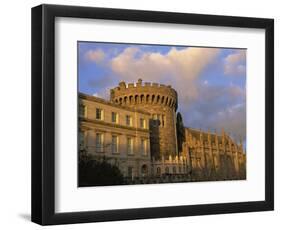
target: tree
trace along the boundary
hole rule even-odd
[[[83,187],[88,186],[95,186],[114,185],[118,185],[123,184],[123,176],[121,172],[118,167],[107,162],[105,158],[98,161],[94,159],[88,155],[84,155],[79,157],[79,186]]]
[[[178,153],[182,152],[182,145],[185,141],[185,130],[183,120],[181,115],[182,114],[178,112],[177,114],[176,121],[176,127],[177,139]]]

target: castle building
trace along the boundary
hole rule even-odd
[[[87,153],[98,159],[102,160],[104,158],[112,164],[117,165],[120,169],[123,175],[127,177],[141,177],[150,175],[151,166],[150,165],[151,160],[150,147],[150,136],[149,125],[150,115],[149,113],[128,107],[115,104],[100,98],[79,94],[79,116],[80,120],[79,131],[79,137],[80,149],[86,149]]]
[[[138,180],[145,177],[147,181],[153,183],[184,181],[246,179],[246,157],[241,143],[237,144],[224,131],[220,134],[202,131],[190,128],[184,128],[185,139],[180,152],[177,143],[176,113],[177,109],[177,92],[170,86],[154,83],[143,83],[140,78],[136,84],[120,82],[119,86],[110,90],[110,101],[100,98],[79,93],[79,136],[80,150],[86,150],[85,152],[98,160],[105,160],[114,165],[118,166],[124,177],[131,181]]]
[[[188,164],[190,169],[192,169],[192,177],[197,180],[219,180],[242,179],[246,179],[246,155],[243,150],[242,140],[239,145],[234,142],[231,137],[222,130],[221,136],[216,133],[206,132],[190,128],[185,128],[185,136],[186,140],[183,146],[183,153],[187,153]]]
[[[145,83],[143,86],[140,78],[135,86],[132,82],[127,88],[125,81],[118,84],[120,85],[110,91],[110,102],[123,106],[124,105],[134,109],[140,109],[149,113],[151,117],[149,125],[151,133],[150,139],[151,143],[151,150],[155,159],[161,159],[163,156],[168,159],[169,155],[176,156],[177,154],[176,125],[177,93],[171,86],[167,86],[155,83]]]

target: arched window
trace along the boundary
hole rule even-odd
[[[137,94],[135,97],[135,104],[137,104],[139,100],[139,96]]]
[[[127,96],[125,96],[124,99],[124,104],[127,104]]]
[[[119,103],[122,104],[122,98],[119,98]]]
[[[156,102],[158,104],[160,101],[160,96],[158,94]]]
[[[164,104],[165,97],[163,95],[162,97],[161,104]]]
[[[155,97],[155,95],[152,95],[151,103],[154,103]]]
[[[165,169],[165,173],[169,173],[169,167],[166,167]]]
[[[173,173],[176,174],[176,167],[174,165],[173,169]]]
[[[167,96],[166,100],[165,105],[168,105],[168,102],[169,98]]]
[[[131,96],[133,95],[129,96],[129,103],[132,103],[133,101],[133,96]]]
[[[146,177],[148,174],[148,170],[147,165],[142,165],[141,169],[141,173],[143,177]]]
[[[150,94],[146,95],[146,103],[150,103],[149,102],[150,95],[148,95]]]
[[[141,95],[140,97],[141,103],[144,103],[144,95]]]
[[[157,176],[160,176],[161,174],[161,168],[159,167],[158,166],[156,172]]]

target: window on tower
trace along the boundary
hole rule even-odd
[[[140,127],[142,128],[146,128],[146,124],[144,123],[146,123],[144,118],[140,118]]]

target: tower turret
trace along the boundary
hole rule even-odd
[[[166,159],[170,155],[174,158],[177,154],[176,120],[177,100],[177,93],[171,86],[167,86],[162,84],[145,82],[144,85],[140,78],[136,84],[132,83],[127,84],[124,82],[120,82],[118,87],[111,90],[110,100],[114,103],[134,108],[143,110],[150,113],[151,117],[149,122],[151,151],[152,155],[156,159],[162,159],[163,155]]]

